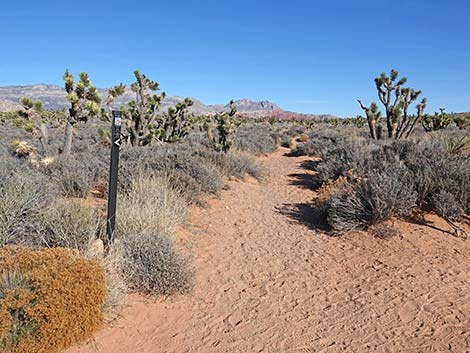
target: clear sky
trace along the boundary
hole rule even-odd
[[[105,87],[121,82],[131,83],[133,70],[137,68],[159,82],[169,95],[193,96],[208,104],[228,102],[232,98],[268,99],[289,110],[314,113],[331,113],[341,116],[351,116],[361,113],[355,98],[362,98],[366,101],[377,100],[373,78],[381,72],[395,68],[409,78],[409,86],[422,89],[429,101],[428,112],[444,106],[449,111],[470,111],[470,0],[341,0],[318,1],[296,0],[284,1],[266,0],[208,1],[94,0],[68,1],[38,0],[34,1],[2,0],[0,4],[0,85],[47,83],[61,84],[62,73],[67,67],[73,72],[88,71],[95,85]]]

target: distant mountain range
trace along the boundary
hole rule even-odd
[[[27,96],[33,99],[42,101],[45,108],[52,110],[60,110],[69,108],[67,103],[65,90],[61,87],[56,85],[42,84],[19,86],[6,86],[0,87],[0,111],[11,111],[20,109],[21,107],[18,103],[21,97]],[[284,119],[317,119],[321,120],[337,117],[327,114],[304,114],[286,111],[277,105],[267,100],[261,101],[253,101],[249,99],[242,99],[234,101],[240,115],[250,118],[259,117],[278,117]],[[206,115],[229,110],[229,104],[224,104],[206,105],[197,99],[191,98],[194,102],[193,106],[188,111],[200,115]],[[184,97],[174,96],[168,96],[163,100],[160,109],[165,112],[170,106],[174,106],[178,102],[184,101]],[[135,98],[135,94],[127,87],[124,95],[118,98],[115,103],[116,106],[121,106],[126,104]],[[99,89],[100,93],[104,96],[106,95],[106,89]]]

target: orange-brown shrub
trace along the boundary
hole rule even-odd
[[[100,327],[103,321],[102,307],[106,296],[104,273],[97,262],[85,259],[72,250],[61,248],[35,250],[24,247],[7,246],[0,249],[0,351],[7,353],[56,353],[75,343],[91,337]]]
[[[309,136],[308,135],[304,133],[305,134],[300,135],[298,139],[298,142],[306,143],[309,140]]]

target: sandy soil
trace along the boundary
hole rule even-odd
[[[307,158],[289,158],[281,151],[263,159],[269,175],[264,182],[229,182],[230,189],[223,192],[220,200],[211,201],[210,208],[193,210],[191,229],[181,231],[181,239],[192,246],[197,270],[196,288],[191,296],[154,301],[132,294],[121,317],[98,333],[96,339],[66,352],[73,353],[244,352],[470,352],[470,281],[469,266],[470,244],[432,227],[397,221],[395,227],[403,232],[390,240],[379,239],[365,233],[357,233],[338,238],[326,236],[304,221],[311,216],[308,203],[315,195],[307,186],[306,172],[301,166]],[[445,223],[432,216],[429,220],[435,228],[449,229]]]

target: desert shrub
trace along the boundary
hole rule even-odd
[[[298,143],[292,150],[290,155],[297,156],[302,156],[306,155],[311,156],[319,156],[324,148],[331,148],[334,146],[336,146],[339,141],[343,141],[343,136],[337,130],[329,129],[322,129],[320,130],[316,130],[311,132],[308,137],[308,140],[302,143]]]
[[[154,232],[168,234],[172,233],[177,226],[184,222],[187,214],[187,204],[169,184],[168,180],[162,177],[137,175],[131,184],[128,191],[120,199],[118,204],[119,226],[119,234],[126,234],[143,233]]]
[[[276,134],[269,123],[247,123],[241,125],[237,131],[234,142],[234,146],[239,149],[247,151],[255,155],[260,155],[276,151],[277,147],[277,138]]]
[[[28,248],[14,247],[2,247],[0,251],[0,267],[1,271],[0,288],[0,345],[2,352],[11,353],[51,353],[58,352],[80,341],[90,338],[100,328],[103,318],[102,307],[106,294],[103,271],[95,261],[86,260],[70,250],[59,248],[39,250],[35,251]]]
[[[9,163],[7,162],[0,167],[0,245],[13,244],[22,244],[29,243],[34,240],[34,235],[40,227],[39,216],[43,208],[49,201],[54,194],[53,189],[39,176],[34,173],[25,166],[21,165],[21,173],[19,172],[20,164]],[[16,168],[10,170],[14,165]]]
[[[309,151],[322,159],[314,164],[316,174],[312,176],[313,185],[317,188],[337,180],[345,180],[346,184],[329,198],[320,203],[319,210],[324,211],[327,222],[337,234],[355,229],[364,229],[371,225],[393,217],[402,215],[416,205],[422,207],[429,206],[444,217],[448,214],[456,215],[470,210],[470,160],[464,150],[450,151],[444,145],[447,137],[460,133],[451,131],[444,137],[432,138],[428,135],[402,141],[377,140],[369,141],[357,136],[324,130],[311,133],[310,139],[317,144]],[[448,213],[437,204],[440,199],[447,210]]]
[[[460,217],[466,212],[458,200],[456,200],[455,196],[448,192],[444,190],[440,190],[439,192],[433,195],[432,200],[433,208],[436,212],[438,214],[445,219],[454,220]]]
[[[51,163],[47,164],[42,167],[43,172],[54,181],[59,188],[62,195],[69,197],[85,197],[95,185],[105,183],[107,170],[106,163],[91,153],[77,153],[67,157],[59,157]]]
[[[376,170],[371,171],[363,181],[357,186],[351,186],[332,197],[329,204],[328,215],[328,222],[335,233],[342,233],[353,230],[364,229],[371,225],[390,219],[391,217],[404,215],[410,211],[416,204],[417,195],[414,189],[413,183],[409,180],[410,174],[406,168],[401,166],[393,166],[381,171]]]
[[[415,149],[410,151],[400,157],[413,175],[412,179],[414,180],[416,190],[418,194],[418,200],[420,204],[426,204],[435,205],[431,200],[433,196],[443,190],[453,195],[465,212],[470,212],[470,183],[467,182],[470,178],[470,161],[465,154],[455,155],[446,151],[442,143],[433,141],[428,143],[418,144]]]
[[[225,155],[226,161],[226,166],[224,171],[224,175],[228,176],[232,176],[240,179],[244,178],[246,174],[251,176],[259,180],[263,178],[264,174],[264,170],[251,153],[243,151],[236,150],[232,150]]]
[[[189,205],[193,205],[204,206],[205,202],[203,199],[204,193],[200,184],[193,178],[182,170],[175,169],[165,173],[155,175],[160,176],[168,180],[169,186],[185,200]]]
[[[127,291],[127,287],[124,281],[123,276],[120,270],[121,258],[119,253],[113,243],[108,249],[105,255],[104,250],[104,243],[100,240],[95,240],[88,249],[84,252],[84,256],[87,258],[98,262],[102,268],[104,272],[106,291],[106,296],[103,305],[103,310],[106,320],[112,321],[119,312],[119,306],[125,302],[125,294]]]
[[[215,166],[209,163],[199,156],[192,156],[177,154],[176,169],[185,173],[194,179],[200,185],[203,192],[215,194],[217,195],[221,190],[223,186],[223,181]]]
[[[292,138],[289,136],[285,134],[282,134],[280,138],[280,146],[287,148],[290,148],[292,144]]]
[[[263,169],[252,154],[248,152],[235,149],[231,149],[226,153],[222,153],[204,149],[200,149],[197,153],[210,163],[215,165],[221,175],[228,177],[233,177],[243,179],[247,174],[259,179],[263,178]]]
[[[82,251],[86,250],[94,239],[96,239],[103,225],[99,215],[95,208],[85,204],[81,201],[77,200],[65,200],[59,199],[48,206],[41,214],[42,224],[40,238],[41,236],[42,244],[48,247],[63,247],[75,249]]]
[[[141,233],[137,234],[128,234],[121,238],[116,244],[116,246],[121,255],[120,268],[129,287],[134,290],[144,293],[154,295],[169,295],[178,293],[182,294],[187,293],[192,289],[193,272],[188,258],[177,252],[173,241],[170,237],[156,233]]]
[[[209,161],[200,156],[196,150],[187,145],[179,144],[174,144],[170,145],[141,148],[130,148],[123,151],[119,182],[121,190],[125,191],[129,186],[135,174],[140,173],[149,175],[153,174],[166,177],[173,188],[184,191],[184,196],[187,196],[189,202],[194,203],[194,200],[199,200],[203,193],[207,193],[218,194],[223,186],[222,176],[214,165]]]
[[[302,125],[299,125],[296,123],[291,125],[290,126],[287,132],[287,133],[290,137],[294,137],[302,135],[306,133],[306,127]]]

